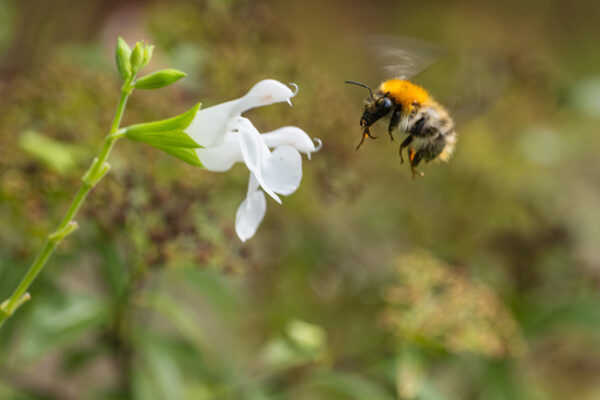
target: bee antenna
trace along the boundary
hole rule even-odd
[[[368,86],[362,83],[361,83],[354,81],[348,81],[350,80],[344,82],[348,84],[352,84],[356,85],[361,86],[368,89],[370,91],[370,95],[371,99],[373,98],[373,94],[372,89]]]

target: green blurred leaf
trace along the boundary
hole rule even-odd
[[[326,332],[320,326],[312,324],[299,320],[294,320],[287,325],[286,330],[287,335],[291,342],[299,349],[306,353],[312,354],[320,352],[324,349],[326,340]]]
[[[291,344],[288,341],[281,338],[275,338],[268,342],[266,346],[262,349],[260,357],[261,360],[269,371],[278,371],[287,369],[310,363],[312,359],[306,355],[301,353]]]
[[[75,147],[52,139],[32,131],[25,131],[19,138],[19,147],[30,155],[48,166],[57,172],[63,174],[74,168],[76,164],[74,155],[76,151]]]
[[[481,397],[490,400],[536,400],[545,398],[535,394],[531,389],[531,387],[527,384],[529,380],[517,372],[515,366],[512,362],[502,361],[500,362],[490,362],[486,371],[486,375],[482,383]]]
[[[152,399],[166,399],[173,400],[184,399],[184,391],[185,387],[183,375],[176,361],[173,357],[168,347],[160,340],[155,339],[151,340],[147,338],[142,349],[143,355],[143,362],[140,369],[136,375],[135,379],[142,379],[135,385],[140,392],[136,392],[136,398],[147,400]]]
[[[598,326],[600,326],[600,299],[592,297],[585,298],[577,298],[565,303],[553,306],[539,300],[528,303],[524,302],[520,305],[519,312],[519,318],[525,332],[528,336],[543,334],[553,329],[568,326],[575,327],[575,326],[587,328],[593,333],[598,334]]]
[[[59,301],[33,302],[35,308],[29,317],[27,328],[28,335],[23,335],[21,347],[21,356],[27,359],[37,358],[49,351],[65,345],[71,344],[87,332],[108,322],[110,308],[107,301],[92,297],[80,295],[72,295]]]
[[[413,346],[407,347],[399,354],[396,369],[396,386],[399,399],[408,400],[412,400],[417,398],[421,399],[421,392],[425,383],[428,379],[428,366],[425,357]]]
[[[101,267],[101,271],[110,290],[112,296],[117,297],[121,296],[125,292],[129,278],[129,270],[123,258],[122,254],[120,254],[118,246],[111,242],[105,241],[97,244],[98,248],[98,253],[102,260]]]
[[[231,283],[231,282],[220,274],[212,271],[204,270],[197,268],[189,268],[181,271],[177,271],[185,281],[189,285],[196,289],[200,294],[214,306],[218,308],[221,313],[232,313],[236,311],[240,305],[239,292]]]
[[[361,376],[356,374],[334,372],[327,374],[318,376],[305,383],[311,387],[326,391],[327,399],[344,400],[393,400],[396,398],[379,384]]]
[[[142,304],[158,312],[173,324],[181,335],[200,351],[203,351],[210,347],[210,346],[197,320],[197,316],[194,310],[183,304],[179,303],[172,299],[159,293],[147,294],[149,295],[141,300]]]
[[[455,400],[455,397],[450,397],[446,394],[442,392],[434,386],[433,382],[429,380],[426,380],[421,387],[418,396],[418,400]]]

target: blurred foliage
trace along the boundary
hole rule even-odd
[[[400,336],[401,340],[408,340],[445,349],[452,352],[472,352],[491,357],[503,357],[507,355],[519,355],[524,350],[514,322],[493,292],[486,286],[470,281],[460,273],[432,258],[426,253],[406,255],[398,260],[396,268],[398,283],[387,288],[384,295],[388,308],[384,311],[383,322]]]
[[[598,291],[600,264],[600,178],[598,122],[598,3],[589,0],[575,6],[558,1],[309,2],[187,0],[127,2],[62,0],[51,5],[33,0],[0,2],[0,136],[0,297],[8,296],[63,211],[110,123],[118,95],[118,73],[112,65],[115,39],[121,34],[130,43],[141,40],[157,45],[150,69],[179,68],[189,76],[159,93],[133,93],[125,116],[124,125],[165,118],[181,113],[200,100],[206,107],[239,96],[260,78],[295,82],[301,87],[292,109],[282,104],[249,112],[261,132],[292,123],[324,141],[324,148],[305,164],[302,186],[279,207],[271,207],[256,237],[243,246],[233,232],[234,213],[245,194],[247,172],[240,166],[226,174],[212,174],[186,165],[143,144],[120,141],[111,157],[112,171],[91,194],[78,216],[80,231],[63,243],[32,289],[33,299],[0,330],[0,398],[5,399],[413,399],[597,399],[600,395],[597,373],[600,369],[600,298]],[[360,36],[373,33],[404,34],[444,44],[450,55],[417,78],[461,120],[457,153],[448,165],[425,165],[425,180],[412,180],[407,166],[398,164],[396,141],[390,145],[383,122],[372,131],[382,137],[354,152],[365,93],[342,83],[348,78],[374,85],[382,78]]]

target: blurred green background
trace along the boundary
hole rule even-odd
[[[157,46],[149,70],[171,67],[186,71],[189,77],[164,90],[133,93],[123,123],[128,124],[173,116],[200,100],[206,106],[241,96],[259,79],[272,78],[300,85],[293,109],[281,104],[247,113],[261,131],[294,124],[324,141],[324,148],[304,164],[302,186],[280,206],[269,200],[266,218],[255,237],[243,245],[234,232],[235,211],[245,195],[248,172],[242,165],[222,175],[190,167],[144,144],[120,141],[111,156],[112,171],[91,194],[78,217],[81,229],[62,244],[30,291],[33,297],[0,331],[0,399],[342,399],[424,399],[600,399],[600,162],[600,54],[598,50],[600,3],[590,0],[572,4],[562,1],[287,1],[197,0],[193,1],[1,0],[0,7],[0,298],[8,296],[61,216],[109,127],[118,96],[119,82],[112,55],[117,35],[131,43],[143,39]],[[412,36],[445,46],[449,55],[416,79],[461,119],[457,152],[449,164],[424,165],[425,179],[412,179],[408,166],[399,164],[396,142],[390,144],[383,121],[372,129],[379,137],[356,152],[365,90],[343,84],[348,78],[375,86],[384,78],[361,38],[374,34]]]

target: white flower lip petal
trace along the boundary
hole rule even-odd
[[[239,116],[237,128],[239,136],[240,146],[244,161],[251,172],[256,172],[260,167],[261,162],[270,155],[269,148],[262,138],[260,134],[249,120]]]
[[[235,100],[199,110],[191,123],[184,131],[199,145],[206,148],[211,147],[215,147],[221,144],[232,123],[232,118],[239,115],[238,108],[239,100]]]
[[[229,170],[237,162],[243,161],[238,134],[233,132],[229,132],[221,145],[215,147],[205,148],[200,148],[196,149],[196,153],[200,161],[207,170],[217,172],[221,172]]]
[[[237,210],[236,215],[235,230],[242,243],[254,236],[266,213],[266,200],[264,194],[261,190],[257,189],[258,185],[252,173],[250,178],[248,194]],[[253,185],[253,179],[256,184],[257,185]]]
[[[286,126],[267,133],[262,134],[263,139],[269,148],[277,147],[283,145],[288,145],[293,147],[299,151],[306,154],[310,160],[311,153],[319,151],[323,145],[319,138],[313,141],[307,133],[300,128],[292,126]]]
[[[302,176],[302,160],[298,151],[290,146],[281,146],[276,148],[261,166],[261,177],[262,179],[261,186],[270,188],[274,192],[287,196],[296,191],[300,184]]]
[[[268,184],[263,181],[262,174],[262,165],[270,156],[270,151],[259,133],[249,120],[240,116],[238,119],[238,130],[241,150],[244,162],[251,173],[254,174],[260,185],[263,187],[264,191],[276,201],[281,204],[281,200]]]

